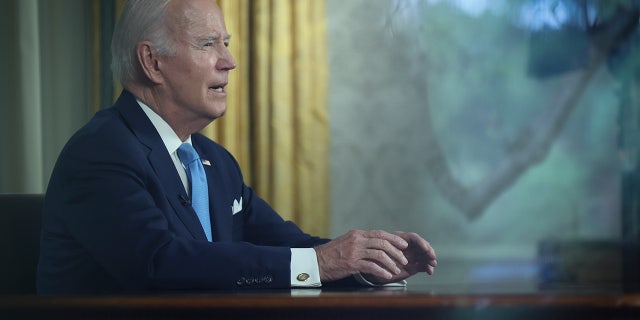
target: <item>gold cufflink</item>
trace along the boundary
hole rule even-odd
[[[296,279],[299,281],[303,282],[309,279],[310,277],[310,275],[306,273],[301,273],[297,275]]]

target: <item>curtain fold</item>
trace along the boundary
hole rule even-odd
[[[91,65],[89,58],[91,53],[87,44],[89,40],[88,5],[84,0],[61,0],[55,1],[33,0],[0,0],[0,40],[4,45],[0,59],[0,151],[0,193],[44,193],[56,159],[62,147],[74,131],[88,119],[92,103],[90,99],[92,89],[87,75]]]
[[[249,76],[250,65],[249,60],[250,45],[248,42],[250,38],[250,7],[251,1],[245,0],[219,0],[218,3],[223,13],[228,31],[232,36],[229,48],[237,64],[237,68],[229,73],[229,85],[227,89],[227,113],[202,130],[202,133],[223,145],[237,158],[247,181],[251,181],[250,146],[249,131],[250,127],[249,100],[250,95]]]
[[[328,70],[327,59],[326,22],[324,7],[324,1],[308,1],[296,1],[294,28],[296,32],[295,38],[295,69],[294,77],[296,85],[294,90],[295,104],[299,111],[295,113],[296,132],[294,136],[298,138],[296,142],[296,166],[299,194],[297,198],[299,202],[296,208],[296,218],[304,229],[316,234],[327,235],[329,222],[329,129],[327,105],[328,101]]]
[[[26,1],[6,1],[0,4],[0,38],[5,45],[0,55],[2,59],[0,63],[0,109],[2,116],[0,120],[0,147],[2,158],[0,165],[2,181],[0,185],[0,192],[15,192],[40,193],[43,189],[43,165],[41,160],[43,152],[42,119],[42,102],[40,82],[41,72],[38,9],[38,3],[34,0]]]
[[[285,218],[295,221],[306,232],[323,236],[328,235],[329,199],[327,93],[327,68],[325,2],[317,0],[219,0],[229,32],[233,35],[231,49],[239,67],[231,73],[227,114],[205,129],[204,133],[226,146],[239,160],[249,184]]]
[[[14,145],[23,147],[18,158],[22,159],[19,166],[24,177],[22,191],[38,193],[43,192],[44,178],[44,167],[42,162],[43,154],[42,117],[40,51],[40,39],[38,19],[38,4],[36,0],[19,1],[18,7],[19,20],[19,37],[20,67],[21,73],[19,85],[22,107],[20,111],[21,130],[18,136],[23,142]]]

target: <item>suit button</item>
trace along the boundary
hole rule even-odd
[[[310,277],[310,275],[306,273],[301,273],[297,275],[296,279],[299,281],[303,282],[307,281]]]
[[[267,275],[263,277],[263,279],[264,283],[268,284],[272,283],[273,279],[271,275]]]

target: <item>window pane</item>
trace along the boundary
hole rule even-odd
[[[638,224],[625,222],[639,213],[623,214],[625,206],[637,202],[635,187],[622,181],[636,174],[640,96],[640,69],[638,11],[631,1],[595,1],[553,0],[506,1],[448,0],[414,1],[400,0],[352,1],[328,0],[330,67],[330,115],[332,135],[332,232],[335,236],[353,228],[377,228],[420,232],[436,246],[441,263],[438,277],[419,277],[413,281],[483,283],[495,280],[532,286],[551,279],[596,282],[619,280],[622,261],[614,244],[623,239],[637,239]],[[607,259],[612,271],[607,274],[562,269],[572,263],[590,263],[601,266]],[[623,224],[631,229],[623,233]]]

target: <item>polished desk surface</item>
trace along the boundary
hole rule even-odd
[[[640,293],[631,293],[616,287],[576,287],[534,290],[530,292],[488,287],[481,290],[451,287],[409,286],[405,288],[331,289],[299,289],[274,291],[224,292],[201,292],[143,295],[62,297],[46,296],[0,296],[0,319],[223,319],[453,319],[640,319]]]

